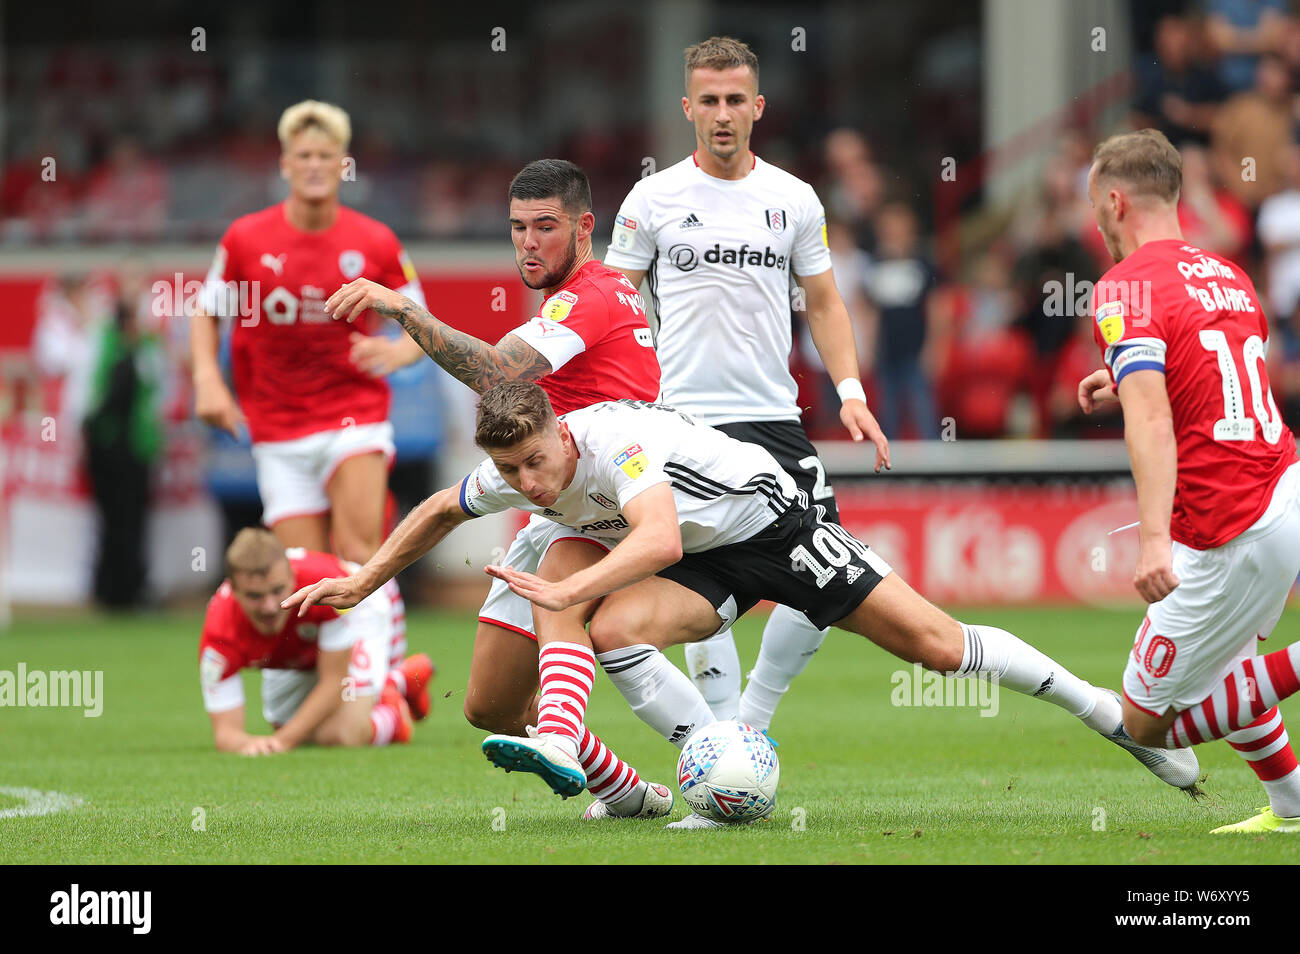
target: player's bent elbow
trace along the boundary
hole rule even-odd
[[[674,524],[671,534],[665,534],[661,540],[657,555],[657,560],[661,564],[660,568],[671,566],[681,560],[683,555],[682,543],[679,528]]]

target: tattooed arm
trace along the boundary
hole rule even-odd
[[[369,309],[398,321],[426,354],[451,375],[480,393],[500,383],[517,380],[534,381],[551,372],[551,365],[545,357],[515,335],[508,335],[495,346],[455,329],[440,321],[409,298],[367,279],[357,279],[336,291],[325,304],[326,313],[336,318],[344,318],[350,322]]]

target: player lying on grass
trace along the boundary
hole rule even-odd
[[[1106,366],[1079,382],[1079,403],[1089,414],[1098,401],[1119,399],[1138,497],[1140,550],[1134,585],[1150,605],[1124,670],[1124,723],[1130,735],[1143,744],[1182,747],[1224,737],[1259,776],[1271,804],[1257,816],[1214,832],[1300,832],[1300,769],[1275,704],[1300,689],[1300,642],[1257,659],[1257,644],[1276,627],[1300,568],[1300,474],[1295,439],[1277,411],[1264,361],[1270,329],[1252,282],[1240,266],[1185,243],[1178,222],[1182,158],[1160,131],[1145,130],[1110,138],[1097,147],[1089,179],[1089,194],[1106,246],[1117,264],[1095,286],[1093,330]]]
[[[345,614],[324,605],[297,616],[279,605],[291,590],[353,568],[332,555],[283,547],[270,531],[247,527],[237,534],[226,552],[227,577],[208,605],[200,645],[200,680],[217,750],[250,755],[273,754],[306,744],[355,746],[409,741],[412,718],[423,719],[431,709],[427,686],[435,670],[427,654],[402,658],[406,644],[400,598],[391,580]],[[262,668],[263,715],[276,730],[268,736],[246,733],[242,668]]]
[[[661,647],[708,637],[765,598],[797,608],[819,627],[832,624],[866,636],[900,658],[959,676],[992,675],[1006,687],[1059,705],[1135,755],[1160,778],[1182,788],[1196,783],[1196,758],[1137,746],[1124,734],[1117,695],[1083,681],[1001,628],[960,624],[915,593],[875,554],[836,524],[825,522],[767,450],[728,437],[670,408],[633,401],[606,402],[556,418],[544,392],[534,384],[512,383],[489,390],[480,401],[475,441],[490,455],[469,476],[419,505],[366,565],[350,576],[303,587],[283,604],[307,612],[317,605],[352,607],[469,518],[512,508],[543,514],[597,540],[599,549],[573,540],[553,546],[537,576],[502,567],[488,570],[535,604],[541,692],[537,737],[490,736],[483,747],[499,765],[540,772],[560,795],[577,794],[585,778],[575,757],[597,659],[640,717],[677,746],[713,719],[709,707],[691,680],[664,658]]]

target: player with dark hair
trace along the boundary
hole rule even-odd
[[[1093,300],[1094,335],[1106,365],[1079,383],[1079,404],[1089,413],[1099,400],[1120,400],[1139,505],[1139,557],[1133,583],[1149,606],[1124,670],[1124,723],[1131,737],[1144,744],[1184,747],[1223,737],[1248,762],[1265,788],[1270,804],[1258,815],[1214,833],[1300,832],[1300,770],[1276,704],[1300,688],[1300,642],[1258,658],[1256,645],[1276,627],[1300,568],[1300,469],[1294,437],[1279,415],[1264,362],[1270,328],[1252,282],[1241,266],[1186,243],[1178,222],[1181,157],[1160,131],[1148,129],[1109,138],[1097,147],[1089,177],[1089,194],[1106,247],[1116,263],[1097,284]]]
[[[917,594],[872,551],[813,506],[771,454],[756,444],[739,442],[670,407],[634,401],[606,402],[556,418],[541,387],[520,382],[498,386],[480,402],[476,439],[489,456],[462,481],[435,494],[410,513],[372,560],[346,579],[328,580],[300,589],[283,604],[307,613],[316,605],[351,607],[469,518],[515,508],[536,514],[608,544],[608,553],[585,547],[548,555],[541,576],[502,565],[487,570],[534,604],[541,663],[541,696],[536,736],[492,735],[483,748],[499,766],[540,773],[558,794],[579,793],[586,781],[578,756],[596,658],[639,716],[679,748],[714,716],[691,680],[664,659],[662,647],[706,638],[766,598],[794,607],[820,628],[834,625],[862,635],[904,660],[958,676],[993,676],[1000,685],[1058,705],[1133,755],[1161,779],[1180,788],[1196,784],[1198,766],[1193,754],[1136,746],[1124,733],[1116,694],[1090,685],[1004,629],[959,623]]]
[[[563,412],[614,398],[653,398],[659,390],[659,371],[641,297],[620,273],[592,258],[591,237],[595,224],[588,179],[577,165],[560,159],[541,159],[530,163],[515,176],[509,187],[509,221],[520,275],[526,287],[542,291],[544,299],[535,316],[493,345],[442,323],[419,304],[373,282],[358,280],[342,287],[326,303],[327,314],[351,320],[368,309],[397,319],[426,354],[450,374],[480,394],[502,382],[537,381]],[[532,606],[496,579],[479,616],[464,711],[471,724],[492,731],[522,735],[537,718],[538,658]],[[672,793],[664,786],[645,782],[589,731],[582,739],[581,758],[594,783],[589,787],[598,800],[586,809],[588,818],[661,816],[671,809]],[[551,549],[603,547],[600,543],[538,516],[516,535],[505,560],[534,571]]]

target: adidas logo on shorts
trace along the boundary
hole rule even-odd
[[[846,574],[848,583],[851,584],[855,582],[865,571],[864,569],[853,564],[848,564],[846,567]]]

